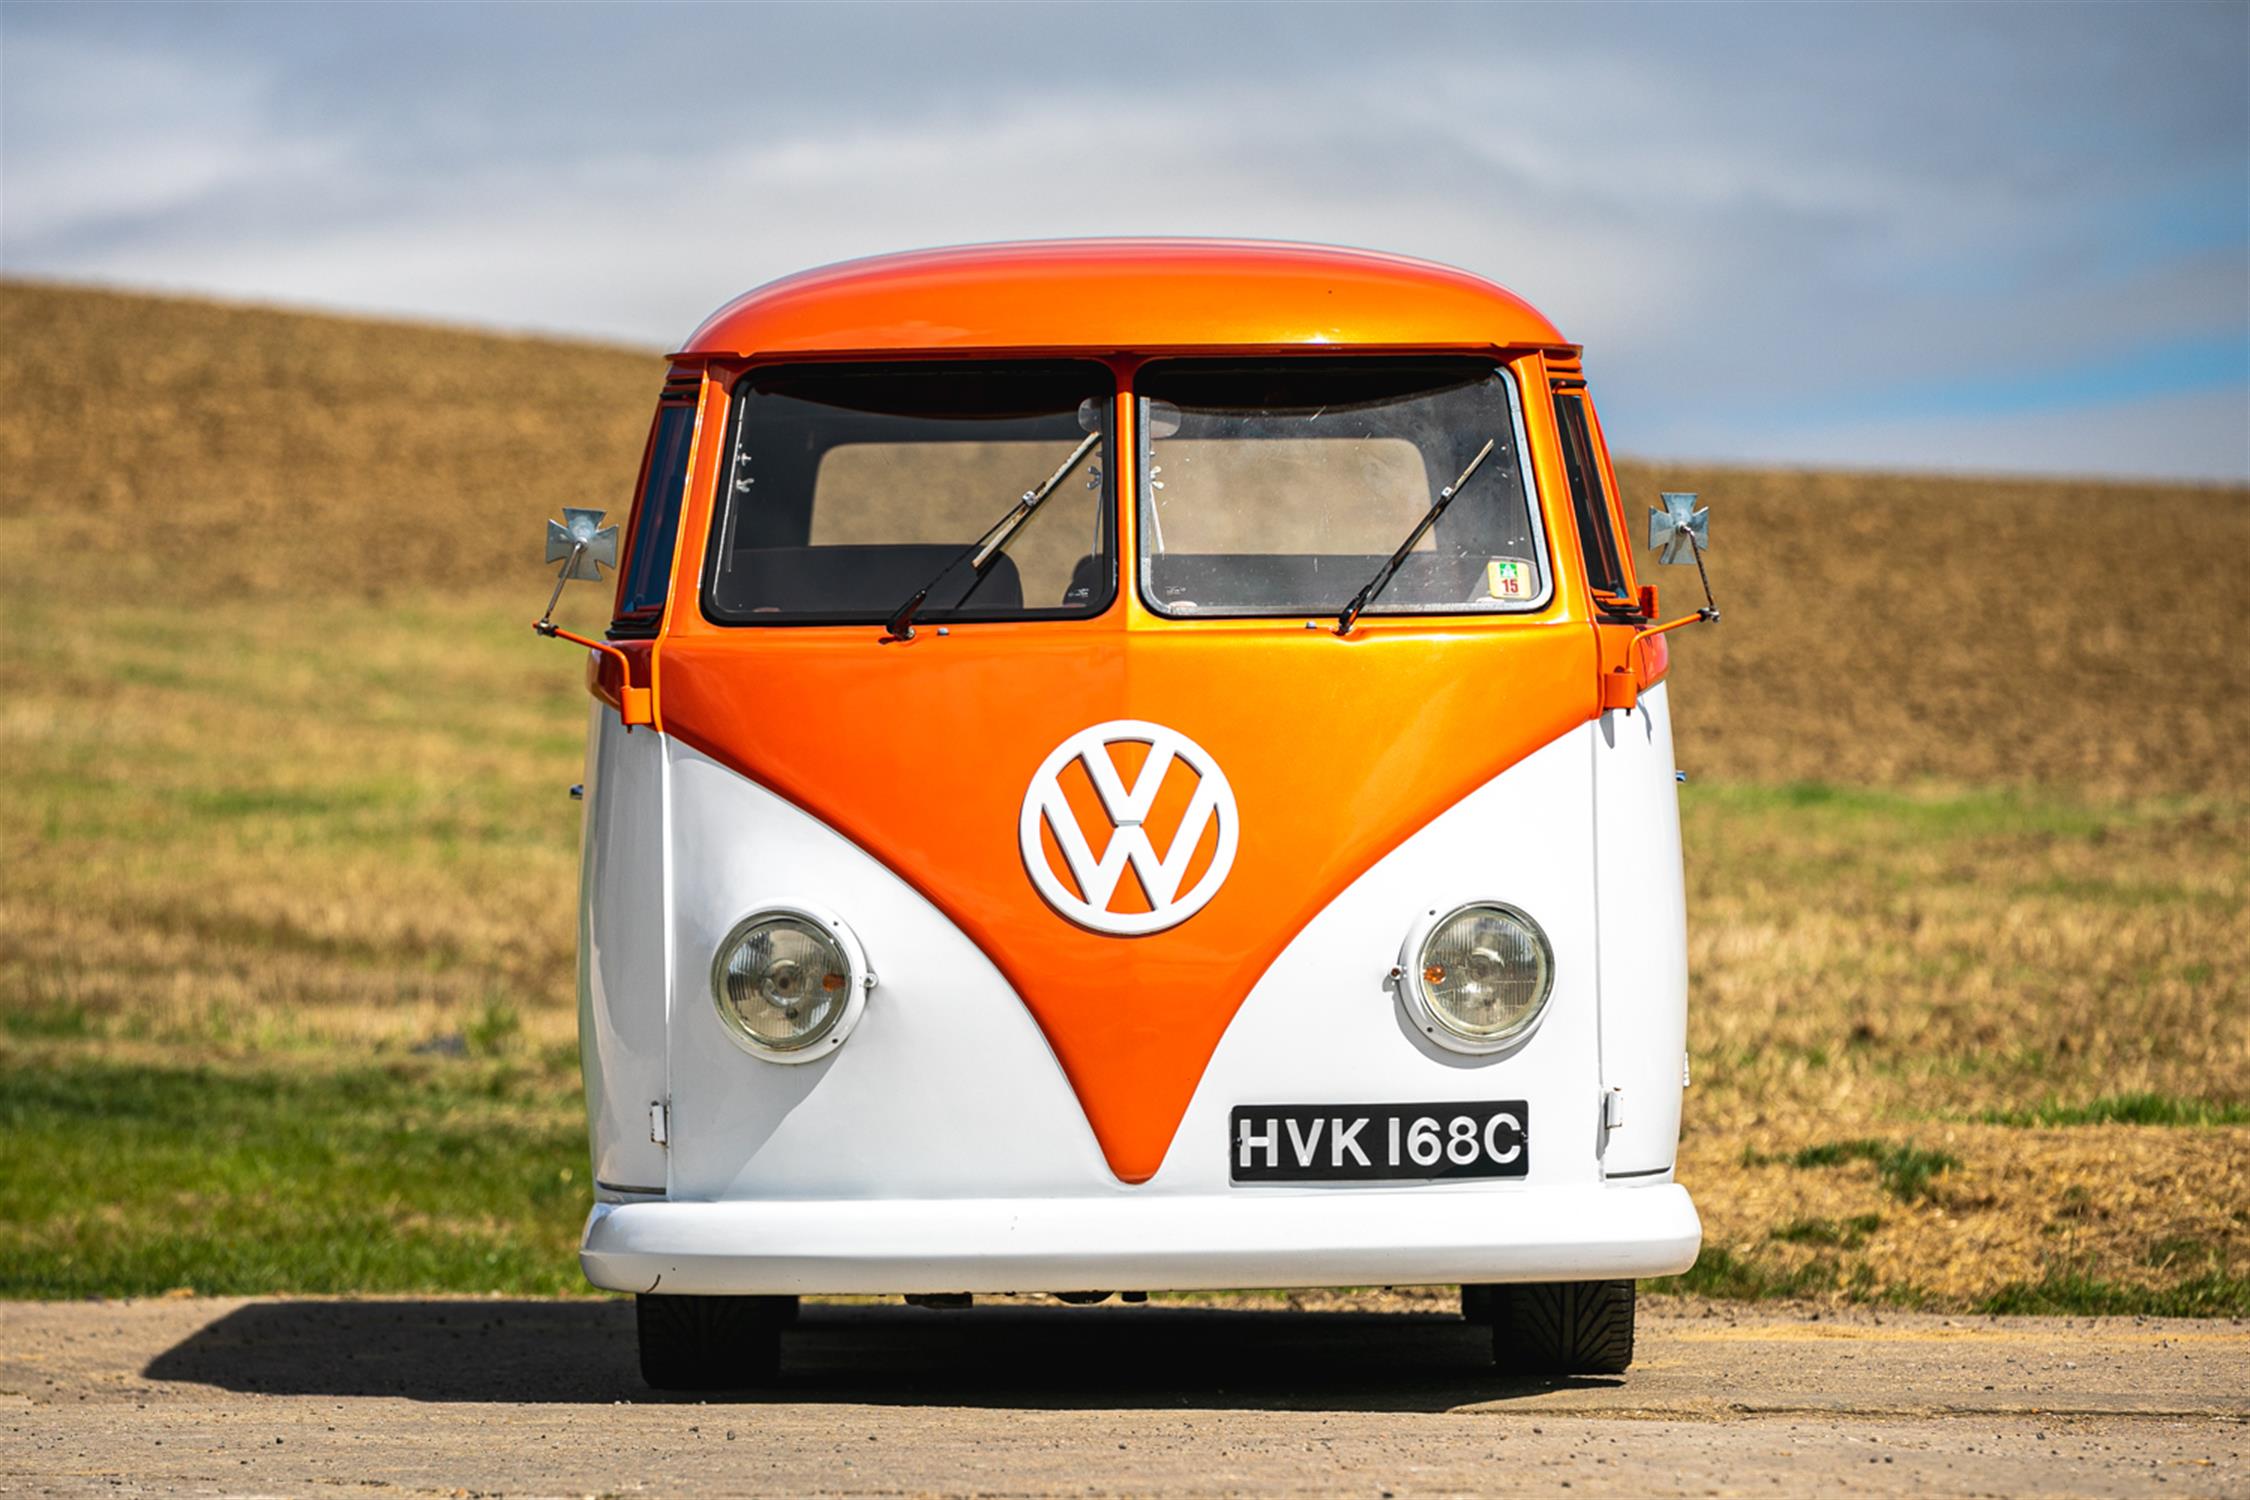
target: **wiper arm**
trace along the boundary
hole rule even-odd
[[[1603,615],[1607,623],[1643,624],[1650,618],[1636,599],[1595,588],[1591,593],[1596,610]]]
[[[1488,439],[1453,483],[1443,489],[1403,543],[1365,587],[1360,590],[1340,614],[1334,633],[1339,636],[1347,635],[1363,611],[1390,581],[1411,551],[1467,484],[1493,450],[1497,439]]]
[[[1088,434],[1065,460],[1042,484],[1026,492],[1000,520],[950,560],[926,583],[901,604],[889,618],[886,631],[887,639],[910,640],[914,637],[913,619],[937,584],[967,560],[976,578],[956,603],[964,602],[984,579],[994,558],[1101,439],[1100,431]]]

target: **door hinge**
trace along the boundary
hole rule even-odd
[[[1619,1088],[1610,1088],[1602,1097],[1602,1125],[1605,1133],[1620,1129],[1625,1124],[1622,1100],[1623,1090]]]
[[[650,1105],[650,1138],[652,1142],[661,1145],[668,1145],[668,1104],[664,1101],[652,1101]]]

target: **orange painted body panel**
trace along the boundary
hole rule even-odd
[[[1562,346],[1554,326],[1522,299],[1484,279],[1434,263],[1367,251],[1245,241],[1083,240],[965,247],[885,256],[812,270],[762,286],[733,302],[697,329],[682,352],[687,357],[1008,349],[1129,350],[1347,345],[1426,348]]]
[[[726,628],[703,619],[698,592],[722,455],[715,435],[699,444],[652,678],[658,727],[820,818],[911,884],[972,937],[1024,999],[1070,1080],[1114,1173],[1132,1183],[1157,1171],[1212,1052],[1252,986],[1307,922],[1377,860],[1479,785],[1597,714],[1604,644],[1592,622],[1539,349],[1568,349],[1551,324],[1510,292],[1457,270],[1369,252],[1238,242],[1086,241],[925,252],[823,268],[755,290],[705,323],[679,358],[710,367],[702,430],[722,434],[731,373],[751,361],[826,355],[1075,349],[1110,357],[1123,388],[1146,352],[1301,347],[1491,350],[1517,375],[1555,586],[1544,610],[1505,618],[1367,617],[1346,640],[1294,620],[1164,619],[1137,598],[1132,402],[1119,400],[1118,599],[1093,621],[960,624],[888,643],[877,626]],[[1242,834],[1232,870],[1207,907],[1174,928],[1133,938],[1093,933],[1066,920],[1034,889],[1018,844],[1019,811],[1036,768],[1070,734],[1116,718],[1152,720],[1187,735],[1215,759],[1234,789]],[[1148,830],[1164,845],[1186,794],[1168,782]],[[1369,1005],[1385,1005],[1379,963],[1369,969]],[[1090,792],[1066,786],[1092,828]],[[1640,665],[1662,674],[1662,643]]]
[[[1661,635],[1642,639],[1636,645],[1636,668],[1638,687],[1644,691],[1662,681],[1668,673],[1670,658],[1669,641]]]
[[[590,651],[587,664],[588,692],[611,708],[624,712],[627,688],[647,689],[651,682],[653,641],[622,640],[612,643],[612,651]]]

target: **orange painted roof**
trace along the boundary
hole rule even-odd
[[[962,349],[1133,349],[1313,345],[1465,346],[1565,344],[1553,325],[1521,298],[1493,283],[1449,266],[1379,252],[1271,242],[1181,239],[1112,239],[1008,243],[907,252],[840,263],[785,277],[744,294],[697,328],[682,354],[713,355]]]

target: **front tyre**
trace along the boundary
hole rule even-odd
[[[1492,1326],[1496,1364],[1504,1371],[1517,1374],[1562,1375],[1623,1373],[1630,1364],[1634,1353],[1635,1285],[1631,1280],[1463,1287],[1464,1313]]]
[[[780,1329],[795,1317],[796,1297],[639,1294],[635,1296],[640,1366],[644,1382],[658,1390],[703,1391],[748,1388],[772,1383],[778,1375]]]

